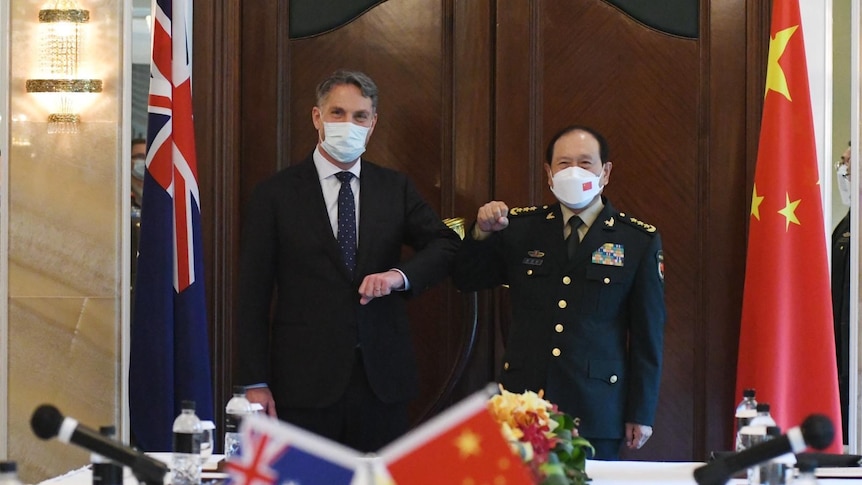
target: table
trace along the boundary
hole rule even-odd
[[[89,465],[81,468],[71,471],[63,475],[40,482],[40,485],[92,485],[92,472]],[[223,459],[224,455],[216,454],[210,457],[204,466],[202,477],[205,481],[208,479],[212,482],[214,478],[220,478],[226,476],[222,473],[218,473],[214,472],[219,461]],[[139,485],[130,468],[124,466],[124,485]],[[170,465],[171,453],[167,452],[147,454],[169,465]]]
[[[701,462],[653,462],[631,461],[608,462],[588,460],[586,470],[592,480],[591,485],[619,485],[642,484],[683,485],[697,485],[693,477],[693,470],[705,464]],[[40,485],[92,485],[92,474],[87,466],[45,481]],[[822,475],[835,475],[843,473],[854,473],[857,477],[847,478],[819,478],[820,485],[841,485],[862,484],[862,468],[824,469]],[[125,468],[124,479],[125,485],[137,485],[137,480],[133,477],[129,468]],[[748,482],[744,479],[734,479],[727,483],[734,485],[744,485]],[[168,461],[170,453],[154,454],[156,458]],[[355,480],[356,485],[365,484],[365,480]],[[210,461],[220,459],[222,455],[214,455]]]
[[[693,477],[693,470],[705,464],[701,462],[646,462],[630,461],[614,462],[592,461],[588,460],[586,469],[587,473],[592,479],[591,485],[617,485],[638,484],[697,485]],[[862,484],[862,468],[849,468],[837,469],[829,468],[827,469],[818,469],[818,480],[821,485],[841,485]],[[734,485],[747,485],[747,479],[734,479],[727,483]],[[854,477],[836,478],[835,475],[855,475]]]

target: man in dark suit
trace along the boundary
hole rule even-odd
[[[311,119],[319,135],[318,146],[303,163],[284,169],[259,185],[251,197],[245,217],[241,248],[239,292],[239,380],[248,386],[248,400],[262,404],[267,413],[362,451],[374,451],[408,430],[407,402],[418,393],[417,370],[406,314],[406,297],[416,295],[447,276],[460,241],[417,192],[406,176],[360,158],[377,122],[377,86],[361,72],[338,71],[319,85]],[[416,250],[410,260],[401,261],[403,244]]]
[[[504,284],[509,286],[512,316],[500,382],[509,392],[544,391],[544,396],[565,412],[581,419],[579,432],[596,447],[596,459],[617,459],[623,438],[630,449],[640,448],[652,434],[661,370],[665,308],[663,298],[663,257],[660,237],[655,227],[615,210],[600,193],[609,180],[612,166],[604,137],[588,127],[571,126],[556,134],[548,145],[546,170],[551,189],[560,203],[549,206],[510,209],[504,202],[494,201],[480,207],[475,224],[457,255],[453,277],[461,290],[476,290]]]

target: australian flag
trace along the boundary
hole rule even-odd
[[[368,469],[358,452],[332,441],[286,423],[258,415],[244,419],[241,426],[241,451],[240,456],[227,462],[226,468],[230,475],[229,485],[358,485],[368,483],[368,474],[361,471]]]
[[[131,429],[136,446],[146,451],[169,451],[172,446],[172,424],[183,400],[195,400],[197,414],[202,419],[213,419],[213,406],[203,271],[200,208],[191,95],[191,46],[189,40],[192,0],[155,0],[153,7],[153,40],[149,102],[147,164],[145,176],[134,309],[131,331],[129,390]]]

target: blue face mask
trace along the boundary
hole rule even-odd
[[[133,160],[132,176],[138,179],[143,180],[146,167],[146,160],[142,158],[138,158]]]
[[[370,128],[362,126],[349,122],[337,122],[333,123],[323,122],[325,138],[321,144],[322,148],[333,158],[340,163],[351,163],[358,159],[361,154],[365,152],[365,144]]]

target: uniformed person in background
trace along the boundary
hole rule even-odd
[[[571,126],[557,133],[548,144],[545,166],[551,190],[560,203],[542,207],[512,208],[502,201],[492,201],[479,208],[476,221],[458,253],[453,278],[462,291],[473,291],[508,284],[513,312],[500,382],[509,392],[544,391],[545,398],[558,405],[560,410],[580,419],[579,433],[596,447],[595,459],[617,460],[623,440],[630,449],[639,449],[651,436],[658,395],[661,371],[665,314],[663,279],[663,256],[660,236],[655,227],[624,213],[617,212],[600,192],[608,183],[612,168],[605,139],[595,130],[582,126]]]
[[[130,224],[131,236],[131,249],[130,254],[131,266],[130,288],[131,296],[130,300],[134,305],[134,286],[136,282],[138,250],[139,246],[141,222],[141,212],[143,192],[143,182],[146,165],[147,140],[136,136],[131,143],[131,165],[130,167],[131,179],[130,185],[131,189]],[[131,314],[134,315],[133,308]]]
[[[843,443],[848,445],[848,423],[847,416],[849,405],[849,344],[850,338],[849,334],[850,271],[850,209],[835,228],[832,234],[832,255],[831,282],[834,330],[836,345],[836,353],[842,421]],[[850,158],[851,150],[849,145],[836,165],[837,185],[843,203],[849,207],[851,203],[850,176],[851,162]]]

